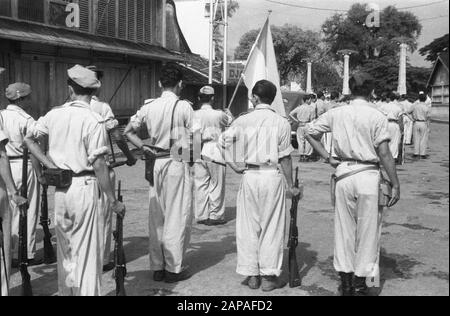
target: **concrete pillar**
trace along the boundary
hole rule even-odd
[[[308,68],[307,73],[307,84],[306,93],[310,93],[309,94],[313,93],[312,86],[312,63],[310,62],[307,63]]]
[[[408,45],[404,43],[400,45],[400,59],[399,76],[398,89],[398,93],[401,95],[407,94],[407,68],[407,53]]]
[[[343,95],[350,95],[351,93],[349,85],[350,75],[350,56],[349,54],[345,54],[344,57],[344,72],[343,91]]]

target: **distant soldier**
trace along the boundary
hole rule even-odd
[[[291,145],[291,128],[289,122],[275,112],[271,105],[277,93],[277,88],[269,81],[263,80],[256,83],[252,91],[252,102],[255,106],[255,110],[238,118],[227,131],[223,133],[219,141],[219,146],[227,152],[235,152],[235,148],[243,149],[227,161],[234,171],[243,175],[241,186],[237,199],[237,244],[238,260],[237,273],[247,277],[244,283],[252,289],[257,289],[262,286],[262,290],[267,292],[280,288],[285,285],[279,278],[282,271],[284,247],[286,208],[286,194],[299,195],[299,190],[293,187],[291,154],[294,150]],[[239,167],[239,163],[246,164]]]
[[[412,115],[414,122],[414,144],[415,148],[414,153],[414,157],[417,158],[427,159],[428,144],[429,138],[431,109],[427,104],[427,99],[425,94],[421,94],[419,97],[419,102],[413,105]]]
[[[389,103],[385,103],[378,109],[382,112],[387,116],[389,124],[390,145],[390,149],[394,159],[398,160],[400,153],[400,145],[402,137],[403,129],[403,110],[398,102],[398,96],[394,92],[390,92],[388,99]]]
[[[125,206],[116,198],[105,157],[109,153],[106,128],[101,117],[91,109],[90,102],[95,92],[101,85],[94,72],[81,66],[77,65],[68,70],[68,85],[71,101],[61,106],[55,107],[37,122],[34,128],[28,134],[25,140],[31,153],[53,172],[52,178],[61,179],[63,173],[71,173],[71,184],[56,182],[55,203],[56,232],[58,248],[57,258],[58,262],[58,284],[60,296],[101,296],[102,272],[104,249],[104,203],[111,203],[113,211],[121,216],[125,215]],[[48,139],[48,156],[43,152],[36,142],[41,139]],[[108,201],[104,201],[103,195],[98,192],[106,193]]]
[[[119,123],[116,119],[114,114],[109,104],[104,102],[101,102],[98,96],[100,95],[100,89],[98,89],[92,99],[90,104],[93,111],[100,115],[103,119],[106,129],[109,134],[108,136],[110,141],[111,151],[113,144],[112,142],[113,136],[116,141],[117,146],[121,149],[127,159],[127,166],[134,166],[137,161],[131,152],[123,135],[118,129]],[[105,245],[104,262],[103,271],[106,272],[114,269],[114,263],[111,259],[112,228],[112,221],[113,213],[111,209],[111,205],[109,203],[105,203],[105,238],[104,236]],[[105,75],[102,71],[98,70],[96,66],[88,66],[86,68],[95,72],[100,83]],[[111,180],[115,190],[116,176],[114,170],[110,167],[110,174]],[[106,202],[107,199],[106,194],[104,197]],[[109,165],[109,160],[107,162]]]
[[[225,217],[225,189],[226,165],[219,162],[213,162],[201,160],[195,163],[194,168],[194,177],[195,207],[196,217],[199,224],[204,224],[208,226],[226,225]],[[194,122],[193,126],[194,134],[199,133],[201,139],[202,147],[215,146],[220,136],[227,126],[229,121],[229,116],[222,111],[213,109],[215,92],[212,87],[206,86],[201,89],[198,98],[201,105],[201,109],[194,113]]]
[[[305,95],[304,99],[304,103],[300,105],[290,113],[290,118],[298,123],[297,137],[298,143],[298,149],[300,156],[300,162],[304,162],[309,161],[313,153],[313,149],[307,141],[304,134],[304,128],[306,124],[313,121],[315,116],[315,111],[311,104],[313,95]]]
[[[400,198],[400,186],[396,171],[395,163],[389,148],[389,140],[388,121],[384,115],[370,106],[367,101],[374,87],[374,80],[370,75],[363,73],[357,73],[349,80],[354,99],[350,105],[334,109],[321,116],[317,121],[307,125],[306,130],[308,139],[323,158],[329,158],[331,166],[336,167],[335,204],[336,217],[335,224],[335,250],[334,267],[339,272],[342,282],[342,292],[343,296],[364,295],[368,293],[366,278],[376,278],[379,274],[380,244],[382,218],[379,204],[380,178],[380,162],[384,167],[393,185],[392,196],[388,204],[389,208],[397,203]],[[332,132],[335,157],[330,157],[320,141],[322,134],[328,132]]]
[[[0,282],[1,290],[1,296],[9,296],[9,281],[11,273],[11,225],[12,217],[11,210],[9,206],[8,192],[11,194],[9,198],[15,203],[15,205],[21,206],[27,202],[27,200],[21,197],[19,190],[15,184],[10,166],[6,148],[5,147],[8,142],[8,138],[3,130],[4,122],[0,116],[0,217],[1,221],[0,234],[0,271],[1,278]],[[2,256],[4,252],[5,257]]]
[[[404,144],[407,145],[411,145],[412,143],[413,129],[413,120],[412,116],[413,104],[408,100],[408,96],[406,95],[402,95],[399,101],[399,103],[402,108],[404,114],[403,118],[404,128]]]
[[[150,270],[154,272],[153,277],[156,282],[176,283],[188,279],[192,276],[184,265],[185,253],[189,243],[189,238],[193,217],[191,204],[192,200],[189,163],[173,155],[178,152],[178,145],[187,147],[190,140],[190,131],[192,130],[193,110],[189,102],[180,100],[179,97],[184,86],[182,72],[176,64],[168,64],[161,70],[160,85],[163,90],[161,97],[155,100],[149,100],[131,119],[125,131],[126,136],[136,147],[147,152],[149,156],[164,156],[155,162],[152,174],[154,184],[150,186],[149,221],[150,247]],[[148,130],[151,142],[151,148],[146,146],[136,133],[145,125]]]
[[[325,96],[323,92],[319,92],[317,95],[317,100],[315,106],[315,119],[319,117],[328,111],[329,109],[326,102],[325,101]]]
[[[14,83],[7,87],[5,95],[9,102],[9,104],[5,110],[0,111],[0,115],[4,123],[4,130],[9,140],[6,146],[7,153],[16,187],[20,188],[22,184],[23,144],[27,131],[33,128],[35,121],[26,111],[30,105],[30,101],[31,87],[24,83]],[[30,266],[42,264],[43,260],[35,260],[36,248],[36,232],[39,218],[40,186],[38,179],[41,175],[41,167],[38,161],[32,155],[28,165],[28,182],[27,182],[29,205],[27,216],[27,250],[28,262]],[[19,244],[19,231],[20,209],[12,200],[10,204],[12,211],[12,244],[13,256],[15,259],[13,266],[17,268],[17,263]]]

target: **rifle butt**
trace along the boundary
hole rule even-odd
[[[301,286],[302,284],[299,272],[298,261],[297,263],[295,248],[294,250],[290,250],[289,257],[289,287],[292,288],[296,288]]]

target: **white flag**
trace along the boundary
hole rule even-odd
[[[281,92],[280,81],[272,35],[270,28],[269,17],[257,38],[257,39],[251,51],[247,61],[246,67],[243,73],[245,84],[249,90],[249,95],[251,98],[251,91],[256,83],[261,80],[267,80],[273,83],[277,88],[277,95],[271,107],[278,113],[284,117],[286,117],[286,113]]]

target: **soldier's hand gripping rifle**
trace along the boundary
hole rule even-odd
[[[301,282],[298,265],[296,253],[296,249],[298,246],[298,238],[299,234],[297,224],[298,205],[302,194],[292,197],[292,204],[290,212],[291,218],[290,222],[289,241],[288,245],[289,251],[289,284],[290,288],[295,288],[301,286]],[[299,172],[299,168],[297,168],[296,171],[295,188],[299,189],[299,180],[298,176]]]
[[[27,214],[29,206],[27,202],[25,205],[19,206],[20,213],[19,228],[19,247],[18,254],[19,268],[21,275],[22,280],[21,291],[21,296],[33,296],[31,284],[31,279],[30,275],[28,271],[28,256],[27,233]],[[28,148],[24,145],[23,152],[22,177],[21,196],[26,199],[28,198],[28,189],[27,185],[28,177]]]
[[[48,186],[44,184],[41,187],[42,191],[41,196],[41,209],[40,224],[42,227],[44,234],[44,263],[48,265],[56,262],[56,257],[53,246],[51,240],[52,236],[49,228],[50,222],[48,211],[48,201],[47,194]]]
[[[126,263],[125,255],[123,245],[123,218],[119,215],[117,215],[116,224],[116,229],[113,233],[114,238],[115,242],[114,251],[114,261],[115,267],[114,272],[114,276],[116,284],[116,296],[126,296],[126,292],[124,282],[127,274]],[[118,200],[123,203],[123,198],[121,194],[121,181],[119,181],[118,186]]]

